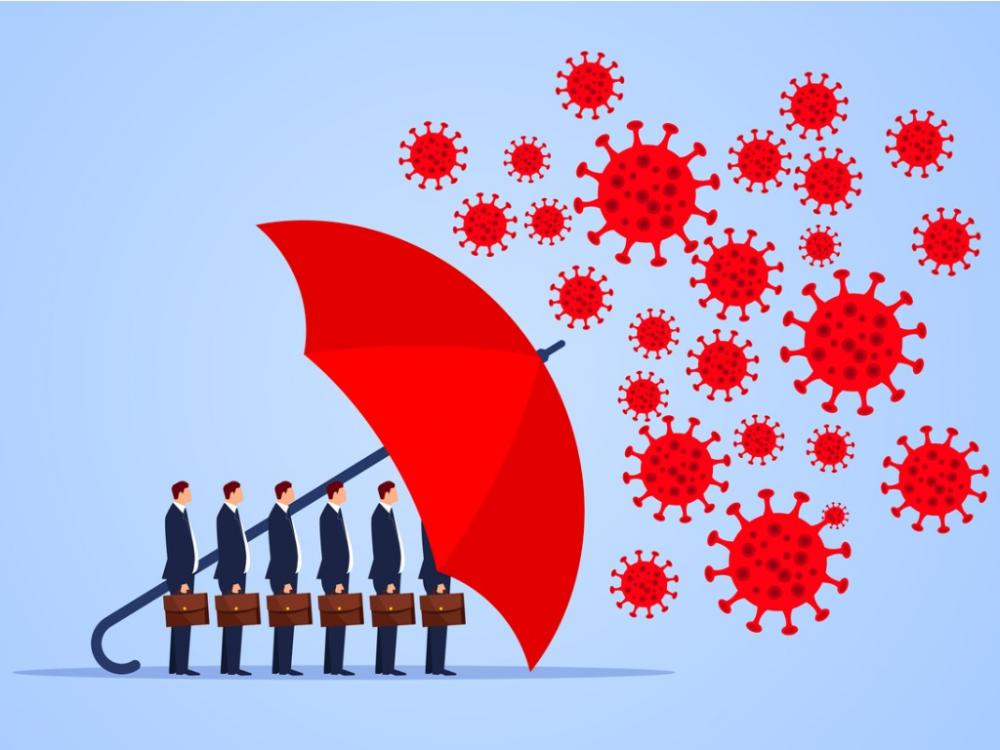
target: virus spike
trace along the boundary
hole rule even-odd
[[[794,91],[781,93],[781,98],[787,101],[787,106],[779,109],[779,115],[791,115],[791,120],[785,124],[789,132],[796,126],[801,127],[800,138],[805,140],[809,131],[813,131],[817,141],[823,140],[822,129],[829,129],[831,134],[836,134],[838,130],[834,123],[838,119],[842,121],[846,120],[846,114],[842,113],[839,106],[848,104],[847,96],[840,100],[837,96],[842,84],[836,82],[833,86],[827,85],[828,73],[823,73],[819,81],[813,81],[812,72],[805,72],[805,83],[801,84],[794,78],[789,82]]]
[[[801,243],[800,248],[803,259],[813,266],[825,267],[828,263],[832,264],[840,254],[839,248],[843,244],[838,240],[839,235],[828,226],[824,227],[818,224],[813,228],[807,228],[806,232],[800,237]]]
[[[417,176],[420,180],[418,187],[424,190],[429,181],[436,182],[435,189],[442,190],[442,179],[449,179],[452,185],[458,181],[453,172],[456,168],[463,171],[467,168],[466,164],[458,161],[459,155],[468,153],[467,146],[457,147],[456,142],[461,137],[461,133],[457,131],[451,136],[446,135],[447,123],[440,123],[440,130],[432,130],[430,121],[425,121],[425,132],[419,133],[414,127],[408,131],[414,140],[410,143],[401,140],[399,147],[407,152],[407,156],[399,158],[399,165],[409,164],[410,171],[404,175],[408,181]]]
[[[737,161],[727,164],[727,168],[738,172],[733,180],[737,185],[743,180],[747,181],[746,192],[753,192],[754,185],[760,185],[762,193],[768,193],[768,183],[774,183],[774,187],[781,187],[780,175],[789,174],[790,170],[782,164],[791,157],[790,153],[781,150],[786,141],[782,138],[775,142],[771,140],[774,133],[768,129],[764,138],[759,138],[757,129],[752,129],[750,140],[746,139],[742,134],[738,135],[739,148],[731,147],[728,152],[735,157]]]
[[[707,398],[714,401],[716,392],[723,392],[725,402],[732,401],[732,389],[738,389],[744,396],[749,390],[743,383],[747,378],[756,382],[758,375],[749,371],[750,364],[759,363],[759,357],[747,355],[747,350],[752,345],[748,339],[742,346],[736,343],[737,333],[734,329],[728,339],[721,338],[721,331],[716,328],[713,332],[715,339],[707,342],[704,336],[699,336],[697,341],[702,347],[701,351],[689,350],[688,356],[696,360],[698,366],[685,369],[688,375],[698,374],[699,380],[693,384],[694,390],[699,391],[702,386],[707,386]]]
[[[529,237],[535,239],[540,246],[548,242],[549,246],[555,245],[556,241],[563,241],[571,230],[570,223],[572,217],[567,206],[554,199],[542,198],[541,204],[533,202],[530,210],[526,212],[524,224],[528,231]]]
[[[517,218],[506,213],[511,207],[510,203],[499,204],[499,195],[493,193],[490,201],[484,200],[484,193],[476,193],[477,203],[472,203],[467,197],[463,202],[465,213],[455,211],[454,218],[461,220],[458,226],[453,227],[453,233],[465,235],[458,244],[464,248],[467,244],[472,246],[472,255],[478,255],[480,250],[486,250],[486,257],[494,257],[493,247],[499,246],[501,253],[509,248],[505,241],[508,237],[512,239],[516,237],[516,233],[508,228],[509,224],[517,224]]]
[[[609,114],[615,111],[611,104],[612,99],[621,100],[623,95],[615,90],[614,85],[624,83],[624,77],[615,77],[614,72],[617,67],[617,62],[613,61],[607,66],[602,64],[605,55],[602,51],[597,54],[596,60],[590,60],[588,51],[581,52],[582,62],[576,63],[571,56],[564,61],[571,67],[568,72],[557,71],[557,78],[563,79],[564,84],[554,90],[556,94],[567,94],[567,99],[561,103],[564,110],[568,110],[572,105],[577,107],[576,118],[582,119],[584,110],[591,110],[593,120],[599,119],[598,109],[603,107]]]
[[[625,404],[621,412],[627,415],[631,413],[633,421],[638,421],[641,416],[646,422],[650,421],[651,416],[661,416],[661,409],[668,406],[667,398],[669,391],[664,385],[664,379],[656,377],[652,371],[643,374],[641,370],[637,370],[635,376],[627,375],[625,384],[618,387],[622,395],[618,399],[618,404]]]
[[[954,135],[944,135],[942,131],[949,124],[943,119],[937,124],[932,123],[934,111],[927,111],[925,118],[921,119],[917,117],[918,110],[910,109],[910,121],[904,121],[901,115],[895,118],[899,130],[887,129],[886,136],[894,138],[893,142],[885,147],[885,154],[896,153],[896,157],[890,164],[897,169],[901,163],[906,165],[905,176],[911,177],[915,168],[921,170],[921,178],[929,177],[928,168],[934,166],[939,173],[944,167],[940,162],[941,158],[951,159],[953,152],[945,150],[945,143],[954,142]]]
[[[745,458],[751,466],[757,460],[762,467],[769,460],[775,460],[784,447],[781,441],[785,436],[780,431],[780,423],[772,422],[770,416],[764,416],[762,420],[757,414],[753,414],[750,421],[744,418],[741,422],[742,427],[735,430],[736,440],[733,445],[739,450],[738,457]]]
[[[828,156],[825,147],[819,147],[819,157],[814,159],[811,153],[805,154],[806,167],[797,166],[795,172],[803,177],[803,182],[792,185],[795,190],[804,190],[806,195],[799,200],[804,207],[812,200],[816,204],[813,209],[814,214],[820,214],[822,208],[826,206],[830,215],[837,215],[837,204],[842,203],[845,209],[850,209],[853,205],[849,200],[851,195],[861,195],[861,189],[854,186],[854,181],[863,178],[862,172],[851,172],[851,168],[855,163],[853,156],[846,161],[841,160],[842,149],[837,148],[832,156]]]
[[[692,259],[693,264],[705,266],[704,276],[699,279],[692,277],[689,282],[692,288],[702,284],[707,288],[707,296],[698,302],[705,309],[711,299],[715,299],[723,306],[716,316],[721,320],[725,320],[729,309],[733,306],[740,309],[740,322],[748,321],[747,307],[755,302],[763,313],[771,309],[762,300],[764,292],[771,290],[777,295],[781,293],[782,286],[769,283],[771,271],[782,272],[785,266],[780,262],[769,266],[765,256],[776,248],[770,241],[761,249],[753,247],[753,241],[757,234],[753,229],[747,230],[746,240],[734,241],[734,228],[725,228],[726,241],[719,246],[711,236],[703,242],[713,251],[706,261],[695,255]]]
[[[637,313],[634,320],[630,325],[629,341],[634,342],[633,351],[640,352],[645,359],[652,357],[660,360],[662,356],[672,354],[672,347],[678,343],[679,329],[673,316],[667,317],[666,311],[661,309],[655,314],[653,308],[647,308],[645,318],[642,313]]]
[[[920,242],[911,244],[913,252],[923,250],[923,255],[918,261],[920,265],[933,264],[932,273],[938,276],[942,267],[947,267],[949,276],[955,276],[955,265],[960,263],[963,269],[969,269],[972,265],[967,261],[967,256],[978,257],[980,250],[971,246],[974,241],[981,239],[981,234],[970,229],[975,222],[971,217],[964,221],[959,220],[962,211],[954,208],[951,217],[946,217],[944,207],[937,208],[938,217],[933,219],[926,213],[922,217],[927,226],[923,228],[915,227],[912,232],[920,237]]]
[[[605,296],[613,296],[613,289],[604,289],[603,285],[607,278],[603,275],[594,279],[595,268],[590,266],[585,274],[580,274],[580,266],[574,264],[572,268],[574,275],[568,277],[565,271],[559,273],[562,285],[550,284],[550,290],[558,293],[557,299],[549,299],[549,306],[558,305],[560,309],[555,316],[557,320],[567,316],[569,328],[574,328],[576,322],[582,321],[584,330],[590,329],[590,319],[594,318],[599,325],[604,321],[600,314],[602,310],[612,311],[612,306],[605,301]]]
[[[531,184],[537,179],[541,180],[545,176],[544,173],[550,166],[548,161],[552,155],[546,150],[547,144],[539,142],[537,136],[532,136],[530,142],[526,136],[522,134],[520,142],[512,140],[508,149],[504,152],[506,157],[503,165],[509,168],[508,175],[516,178],[518,182],[526,181]]]

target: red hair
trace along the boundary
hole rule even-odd
[[[177,500],[184,491],[188,489],[189,485],[188,481],[178,481],[172,485],[171,489],[172,495],[174,500]]]
[[[292,487],[291,482],[287,481],[282,481],[275,485],[275,494],[277,499],[280,500],[284,493]]]

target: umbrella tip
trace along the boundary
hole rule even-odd
[[[547,362],[550,356],[561,349],[565,347],[566,343],[564,340],[559,340],[546,348],[542,348],[537,350],[538,355],[540,356],[543,362]]]

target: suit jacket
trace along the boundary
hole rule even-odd
[[[423,562],[418,576],[424,583],[428,591],[436,591],[438,585],[443,584],[450,589],[451,577],[441,573],[437,569],[433,553],[424,527],[422,523],[421,528],[423,555]]]
[[[334,587],[338,584],[348,585],[348,567],[350,556],[347,537],[346,524],[342,508],[339,513],[327,502],[320,516],[321,563],[316,577],[330,584]]]
[[[168,583],[170,591],[178,591],[183,583],[192,583],[193,577],[193,569],[196,563],[192,532],[189,518],[186,512],[181,511],[172,502],[165,516],[165,535],[167,559],[162,576]]]
[[[398,588],[400,575],[399,571],[402,557],[394,515],[387,511],[379,503],[374,509],[371,520],[371,528],[373,559],[369,576],[378,592],[383,592],[390,583],[396,583]]]
[[[244,532],[239,517],[224,504],[220,509],[216,521],[217,537],[219,557],[214,577],[219,580],[222,588],[226,592],[230,591],[233,585],[242,581],[247,560]]]
[[[268,531],[270,559],[266,574],[266,578],[272,582],[281,585],[294,582],[299,561],[295,533],[293,529],[291,515],[283,511],[276,503],[268,517]]]

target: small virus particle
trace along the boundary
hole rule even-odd
[[[832,502],[823,509],[823,519],[827,526],[833,529],[840,529],[848,523],[850,517],[850,513],[844,505],[838,502]]]
[[[837,94],[841,87],[840,82],[831,86],[827,84],[828,74],[823,73],[819,81],[812,81],[812,72],[805,72],[806,82],[800,85],[794,77],[789,84],[795,88],[792,92],[782,92],[781,98],[787,101],[787,107],[779,108],[779,115],[791,115],[791,121],[785,124],[789,132],[796,126],[801,127],[800,139],[805,139],[809,131],[814,131],[816,140],[823,140],[822,129],[829,128],[831,134],[836,134],[838,130],[834,123],[837,119],[846,120],[846,115],[840,112],[839,106],[848,104],[848,98],[838,99]]]
[[[749,464],[753,465],[755,461],[759,461],[759,465],[765,465],[769,459],[773,461],[783,449],[782,441],[785,435],[780,432],[780,425],[777,421],[772,422],[770,416],[764,416],[762,420],[757,414],[753,414],[751,422],[744,418],[741,422],[741,427],[735,430],[736,439],[733,446],[739,450],[738,457],[746,459]]]
[[[702,386],[707,386],[707,395],[709,400],[714,400],[716,392],[724,392],[726,403],[732,400],[731,391],[735,388],[745,395],[749,389],[742,382],[748,378],[752,381],[757,381],[758,375],[749,371],[749,365],[759,363],[759,357],[755,355],[751,357],[747,352],[752,343],[747,339],[743,345],[736,344],[737,331],[732,330],[728,339],[721,338],[719,328],[712,331],[716,339],[707,342],[704,336],[699,336],[697,342],[702,345],[701,351],[697,353],[689,349],[688,356],[696,360],[697,366],[686,370],[688,375],[696,374],[701,379],[692,385],[695,391],[699,391]]]
[[[623,598],[616,603],[620,610],[627,604],[633,606],[629,616],[636,617],[639,609],[646,609],[646,619],[653,619],[652,607],[659,605],[661,612],[667,612],[669,608],[664,602],[667,596],[677,599],[677,593],[669,589],[669,584],[679,582],[679,576],[668,576],[665,571],[673,565],[668,559],[660,566],[656,561],[659,554],[656,550],[651,552],[650,559],[642,560],[643,550],[635,550],[636,561],[630,563],[625,555],[619,559],[624,566],[624,571],[611,570],[611,576],[619,579],[619,585],[610,587],[610,593],[621,593]]]
[[[663,420],[666,426],[666,433],[658,438],[651,437],[649,425],[639,427],[639,433],[649,441],[645,451],[640,453],[632,446],[626,447],[625,456],[638,458],[641,464],[637,474],[622,473],[625,484],[640,479],[645,488],[644,495],[633,497],[633,503],[639,508],[650,497],[661,505],[653,516],[656,521],[664,521],[666,507],[679,506],[681,513],[680,522],[687,523],[692,520],[687,508],[695,500],[702,503],[707,514],[716,507],[706,501],[705,493],[713,486],[726,493],[729,481],[718,482],[714,477],[715,465],[729,466],[731,461],[728,453],[718,460],[709,453],[709,446],[722,438],[714,431],[706,441],[699,440],[692,434],[701,421],[690,417],[687,432],[674,432],[672,428],[674,417],[666,416]]]
[[[918,119],[916,109],[910,110],[911,119],[905,122],[901,116],[895,117],[899,131],[887,130],[886,135],[895,139],[894,143],[885,146],[886,154],[896,152],[896,157],[892,162],[892,167],[897,168],[901,163],[906,165],[905,175],[911,177],[914,169],[921,169],[921,178],[928,178],[928,166],[934,166],[939,173],[945,167],[939,162],[941,158],[952,159],[953,152],[945,150],[945,143],[954,142],[954,135],[943,135],[942,130],[949,124],[943,119],[936,125],[931,122],[934,112],[928,110],[924,119]]]
[[[848,200],[851,195],[861,195],[861,190],[853,185],[854,180],[860,180],[863,176],[861,172],[851,172],[850,168],[856,163],[852,156],[846,161],[841,160],[842,149],[837,148],[832,156],[827,156],[825,147],[819,147],[819,158],[814,159],[812,154],[806,154],[805,158],[808,163],[805,169],[800,166],[796,167],[796,173],[803,176],[803,182],[794,184],[794,190],[805,189],[806,197],[800,198],[800,202],[804,207],[810,200],[816,203],[813,212],[820,215],[822,206],[827,206],[830,215],[837,215],[837,203],[843,203],[845,209],[849,209],[854,205]]]
[[[753,192],[754,185],[760,185],[762,193],[768,193],[768,184],[773,182],[775,187],[781,187],[780,175],[789,174],[790,170],[782,164],[792,155],[781,150],[785,144],[785,140],[772,141],[773,131],[767,130],[764,138],[760,138],[758,129],[752,129],[750,140],[745,139],[741,133],[738,137],[739,147],[731,147],[728,152],[736,158],[735,162],[726,164],[729,170],[736,170],[737,174],[734,178],[734,183],[739,184],[743,180],[747,181],[746,192]]]
[[[937,208],[938,217],[932,219],[928,213],[922,216],[927,225],[925,228],[915,227],[913,233],[921,238],[920,244],[912,244],[913,251],[923,250],[924,256],[919,259],[920,265],[925,265],[929,262],[934,264],[932,273],[938,275],[942,266],[947,266],[949,276],[955,276],[955,264],[961,264],[964,269],[968,269],[972,266],[965,258],[970,255],[978,257],[980,250],[972,247],[972,242],[981,239],[981,234],[971,230],[974,220],[970,217],[963,221],[959,219],[961,211],[954,208],[951,217],[946,217],[944,207]]]
[[[504,240],[508,237],[512,239],[516,237],[516,233],[508,228],[508,224],[517,224],[517,217],[505,214],[511,207],[509,203],[499,204],[499,196],[493,193],[490,201],[484,201],[484,193],[476,193],[477,203],[473,204],[468,198],[464,199],[465,213],[455,212],[454,218],[462,220],[458,226],[453,227],[453,233],[465,235],[458,244],[463,248],[467,245],[472,245],[472,255],[478,255],[480,250],[486,250],[486,257],[494,256],[493,247],[499,246],[500,251],[506,251],[508,247]]]
[[[682,240],[686,251],[692,251],[698,243],[688,237],[685,228],[692,215],[699,215],[711,226],[717,218],[717,210],[705,212],[696,205],[696,191],[704,187],[719,189],[719,176],[713,173],[706,181],[694,178],[689,165],[693,158],[707,155],[703,144],[695,143],[689,153],[682,156],[669,149],[670,139],[679,131],[676,126],[668,123],[663,125],[664,137],[659,144],[643,144],[640,138],[642,121],[631,121],[627,125],[633,136],[632,145],[619,152],[611,148],[609,134],[603,134],[596,139],[596,145],[606,150],[610,160],[601,173],[593,172],[584,161],[577,168],[577,177],[590,177],[598,181],[597,198],[587,201],[576,197],[573,207],[578,214],[587,208],[599,208],[605,222],[601,229],[588,232],[587,237],[592,244],[599,245],[603,234],[613,230],[625,240],[624,248],[614,256],[621,264],[631,263],[630,251],[637,242],[652,245],[654,255],[650,264],[658,268],[668,263],[661,253],[661,241],[676,236]]]
[[[509,168],[508,175],[516,177],[518,182],[526,181],[531,184],[537,179],[543,179],[545,171],[549,169],[549,163],[550,153],[546,151],[547,145],[538,141],[537,137],[533,136],[529,142],[527,136],[522,135],[520,142],[512,140],[510,146],[505,152],[504,166]]]
[[[582,62],[576,63],[571,56],[564,61],[570,66],[569,72],[557,71],[557,77],[565,82],[554,90],[557,95],[565,93],[568,98],[562,103],[562,107],[567,110],[572,106],[579,108],[575,114],[578,119],[583,117],[584,110],[591,110],[593,120],[599,119],[598,109],[604,107],[609,114],[615,111],[610,102],[614,99],[621,100],[623,95],[615,90],[614,85],[624,83],[624,77],[615,77],[614,72],[617,67],[617,62],[613,61],[607,66],[603,65],[604,53],[599,51],[595,60],[590,60],[588,51],[581,51]]]
[[[633,351],[642,352],[642,356],[646,359],[653,357],[660,360],[663,355],[668,355],[672,353],[672,347],[678,343],[678,337],[680,330],[673,316],[667,317],[665,310],[661,309],[655,314],[653,308],[647,308],[645,317],[642,313],[637,313],[634,320],[630,325],[631,332],[628,340],[634,343]]]
[[[698,301],[704,309],[713,298],[723,305],[717,316],[720,320],[725,320],[730,307],[740,308],[740,321],[748,321],[747,307],[755,302],[763,313],[771,308],[761,300],[765,291],[772,290],[776,295],[781,293],[782,286],[770,284],[769,276],[772,271],[782,272],[785,266],[780,262],[770,266],[766,259],[766,254],[775,250],[774,243],[768,242],[763,249],[754,248],[752,243],[757,234],[754,230],[748,230],[744,241],[734,241],[734,228],[725,228],[726,242],[719,247],[711,237],[705,239],[704,244],[710,248],[713,254],[705,261],[696,254],[691,262],[705,266],[704,277],[699,279],[692,277],[690,281],[691,288],[703,284],[707,289],[707,296]]]
[[[815,612],[816,621],[826,620],[830,611],[817,605],[816,594],[823,584],[832,584],[840,595],[847,591],[848,579],[834,580],[827,572],[828,559],[835,554],[850,558],[851,548],[847,542],[834,549],[826,548],[820,534],[824,527],[830,524],[825,514],[820,523],[812,524],[800,517],[800,509],[810,498],[805,492],[794,492],[795,506],[789,513],[775,512],[770,504],[775,491],[763,488],[758,494],[765,507],[761,515],[749,520],[741,515],[739,502],[727,507],[727,514],[737,518],[741,527],[733,540],[724,540],[715,529],[708,536],[708,546],[723,545],[729,552],[728,564],[723,570],[706,566],[705,577],[711,583],[718,576],[729,576],[737,592],[730,598],[719,600],[719,608],[728,615],[737,601],[746,600],[757,609],[756,616],[745,625],[750,632],[761,633],[761,618],[768,610],[784,614],[785,624],[781,632],[785,635],[794,635],[799,629],[792,623],[792,611],[803,605],[810,605]]]
[[[834,262],[834,259],[840,255],[839,247],[843,246],[839,239],[839,235],[828,226],[824,227],[818,224],[813,228],[807,228],[806,233],[802,235],[800,249],[803,259],[813,266],[823,267]]]
[[[652,371],[644,374],[640,369],[634,375],[626,375],[626,383],[618,387],[622,395],[618,399],[618,403],[624,405],[622,411],[626,415],[631,414],[633,420],[637,422],[641,416],[647,423],[654,416],[660,417],[662,408],[668,407],[667,397],[670,391],[664,386],[664,379],[656,377]]]
[[[561,285],[551,284],[549,289],[557,293],[557,298],[548,301],[550,306],[558,305],[560,309],[555,316],[558,321],[565,316],[568,320],[568,327],[573,329],[578,321],[583,323],[583,330],[590,329],[590,319],[594,318],[599,325],[605,320],[600,316],[602,310],[612,311],[612,306],[605,301],[605,296],[613,296],[613,289],[604,289],[602,285],[608,279],[604,275],[594,279],[595,267],[589,267],[586,274],[580,274],[580,266],[574,264],[572,277],[560,271]]]
[[[828,424],[824,424],[822,432],[818,427],[813,430],[813,436],[807,440],[806,455],[811,457],[811,464],[818,467],[820,471],[825,472],[829,469],[833,473],[837,473],[839,469],[846,468],[849,460],[855,458],[852,450],[855,446],[850,434],[838,425],[832,427]]]
[[[413,138],[413,143],[401,142],[400,147],[408,152],[407,158],[399,157],[399,165],[409,164],[410,172],[404,176],[409,180],[416,176],[420,179],[419,188],[424,189],[429,181],[435,182],[435,190],[442,190],[442,180],[448,178],[452,185],[458,181],[453,172],[456,168],[463,171],[467,168],[466,164],[458,161],[459,155],[468,153],[468,148],[463,145],[460,149],[455,142],[461,137],[461,133],[457,131],[451,136],[444,134],[449,125],[441,123],[439,131],[431,130],[431,121],[425,121],[425,131],[420,134],[415,127],[408,130]]]
[[[896,442],[907,451],[902,463],[897,463],[888,455],[883,462],[883,467],[898,469],[899,476],[896,484],[881,483],[882,494],[898,490],[904,501],[897,507],[892,507],[891,512],[896,518],[900,517],[903,509],[910,508],[916,511],[919,517],[912,527],[915,531],[922,531],[925,516],[938,516],[940,523],[938,531],[943,534],[950,530],[946,523],[947,514],[958,510],[963,523],[969,523],[974,517],[962,507],[967,497],[974,497],[981,503],[985,502],[988,493],[972,489],[973,476],[989,477],[989,467],[985,464],[976,469],[970,466],[968,456],[980,448],[972,441],[964,451],[957,450],[951,443],[958,434],[957,428],[948,427],[945,442],[933,442],[931,438],[932,426],[924,426],[919,429],[924,435],[924,443],[913,449],[904,434]]]
[[[922,322],[912,329],[903,329],[895,315],[901,306],[912,304],[913,298],[904,290],[894,304],[887,305],[875,297],[876,287],[885,281],[885,276],[876,272],[869,274],[871,283],[867,291],[860,293],[849,293],[846,281],[850,274],[845,268],[833,272],[840,285],[839,293],[825,301],[816,294],[816,284],[810,283],[803,288],[802,294],[811,298],[817,307],[807,322],[797,319],[791,310],[782,318],[785,326],[796,325],[804,329],[804,346],[796,351],[783,346],[779,354],[784,363],[795,357],[805,357],[813,371],[806,380],[794,380],[795,390],[804,395],[810,383],[818,379],[832,387],[831,398],[821,405],[825,411],[835,414],[837,397],[845,391],[858,393],[860,400],[858,415],[871,415],[874,409],[868,404],[868,391],[879,385],[885,385],[891,392],[890,400],[895,403],[904,397],[905,391],[896,387],[890,378],[900,364],[908,365],[917,375],[923,370],[924,359],[911,360],[903,354],[904,338],[915,335],[922,340],[926,335],[926,326]]]
[[[563,241],[571,229],[570,225],[571,217],[567,206],[554,199],[542,198],[540,204],[533,202],[530,210],[525,213],[525,226],[529,232],[529,236],[537,241],[539,245],[543,245],[547,242],[550,246],[555,245],[556,241]]]

